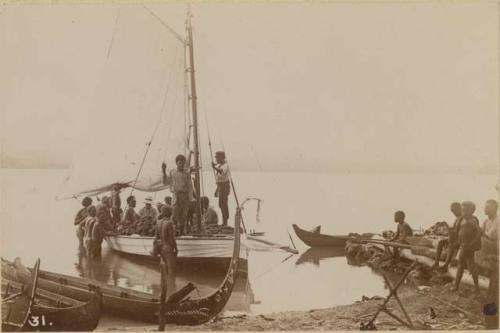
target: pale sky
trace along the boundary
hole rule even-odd
[[[207,114],[214,149],[224,148],[234,169],[274,171],[498,171],[499,133],[499,30],[498,7],[496,3],[415,3],[359,3],[231,4],[192,4],[198,98],[202,131],[203,149],[207,151],[205,118]],[[94,147],[110,136],[117,150],[126,150],[126,138],[147,142],[161,106],[169,64],[163,52],[170,52],[172,35],[140,4],[112,4],[44,5],[3,4],[0,9],[0,72],[1,148],[4,166],[58,164],[69,165],[83,146]],[[145,2],[148,7],[182,35],[186,6]]]

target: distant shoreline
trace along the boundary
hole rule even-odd
[[[339,170],[333,171],[313,170],[309,171],[305,170],[263,170],[241,169],[232,170],[233,172],[252,173],[273,173],[296,174],[301,174],[305,173],[310,174],[324,174],[353,175],[359,174],[368,175],[445,175],[480,175],[491,176],[500,175],[500,167],[498,172],[489,170],[485,171],[477,170],[402,170],[394,171],[382,170],[378,171],[370,170]],[[1,166],[0,170],[12,171],[15,170],[67,170],[71,168],[68,166],[51,166],[33,167],[35,166],[27,167],[17,167]],[[204,168],[206,172],[209,168]]]

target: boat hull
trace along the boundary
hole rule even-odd
[[[213,268],[219,268],[222,270],[226,270],[230,263],[233,251],[234,236],[208,237],[185,236],[177,238],[178,255],[175,263],[182,265],[186,265],[209,264]],[[109,248],[116,252],[143,260],[159,261],[159,257],[155,257],[150,254],[153,249],[153,243],[154,237],[132,236],[107,236],[106,240]],[[240,262],[239,271],[246,271],[247,263],[246,264],[247,250],[243,245],[240,249]]]
[[[302,240],[305,244],[311,247],[338,247],[345,246],[347,241],[349,237],[345,236],[328,235],[307,231],[302,229],[295,224],[293,224],[294,230],[298,238]]]

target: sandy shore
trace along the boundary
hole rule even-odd
[[[353,304],[306,311],[292,311],[253,316],[219,317],[213,321],[204,325],[191,327],[185,326],[167,325],[166,331],[240,331],[315,330],[359,330],[361,322],[368,322],[372,317],[386,295],[377,295],[370,300],[358,301]],[[427,287],[423,286],[417,287],[412,281],[401,287],[398,293],[401,300],[413,323],[417,329],[452,330],[465,330],[484,329],[482,313],[482,302],[480,297],[473,297],[472,291],[465,287],[457,293],[449,291],[449,285]],[[385,313],[381,313],[375,322],[377,329],[382,330],[405,330],[409,329]],[[117,327],[105,329],[101,331],[156,331],[158,326],[144,326],[140,327]],[[386,307],[395,312],[399,317],[404,318],[396,301],[392,298]],[[439,302],[435,297],[461,308],[469,314],[464,314],[457,309]],[[437,317],[431,318],[431,306]]]

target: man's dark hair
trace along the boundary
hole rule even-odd
[[[450,209],[452,210],[457,209],[461,209],[461,204],[458,202],[454,202],[450,205]]]
[[[171,196],[167,196],[164,198],[164,202],[167,203],[171,204],[172,202],[172,198]]]
[[[175,161],[176,163],[181,160],[184,161],[186,161],[186,157],[184,155],[180,154],[176,156]]]
[[[90,197],[86,196],[88,197],[84,197],[82,201],[82,205],[85,207],[87,207],[91,205],[93,200]]]
[[[490,199],[486,201],[486,204],[489,204],[494,206],[498,211],[498,208],[499,206],[497,201],[493,199]]]
[[[126,201],[128,205],[129,203],[129,206],[134,199],[135,201],[135,196],[131,195],[128,197],[127,197]]]
[[[209,198],[205,196],[204,196],[200,198],[202,207],[208,207],[209,203]]]
[[[405,213],[402,211],[396,211],[395,213],[395,217],[399,217],[399,220],[404,221],[405,217]]]

